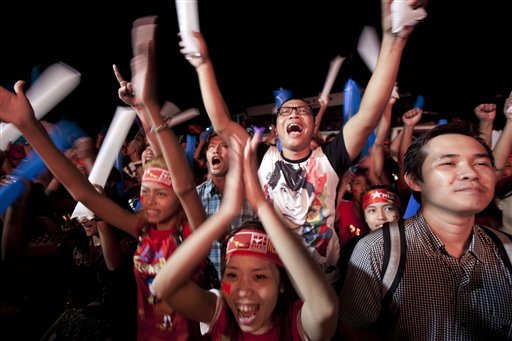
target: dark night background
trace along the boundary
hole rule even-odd
[[[46,66],[62,60],[82,74],[80,85],[45,118],[51,121],[61,117],[74,119],[91,133],[103,125],[108,125],[117,105],[123,105],[117,97],[117,83],[112,71],[112,64],[116,62],[125,77],[129,79],[129,61],[131,57],[131,27],[134,19],[148,15],[159,15],[158,53],[161,97],[176,104],[183,110],[202,105],[195,71],[179,52],[177,33],[178,29],[174,1],[93,1],[44,2],[3,2],[0,11],[2,38],[0,54],[0,84],[9,88],[17,79],[29,80],[31,69],[36,65]],[[332,91],[341,92],[349,76],[364,87],[371,74],[355,50],[359,34],[364,25],[380,26],[380,0],[340,1],[214,1],[198,0],[201,29],[208,43],[220,85],[232,114],[238,114],[250,106],[273,103],[273,90],[282,87],[290,89],[299,97],[315,96],[322,90],[331,60],[338,54],[346,57]],[[427,18],[419,24],[411,36],[403,56],[397,83],[405,101],[421,93],[425,98],[425,110],[438,113],[444,117],[456,116],[474,119],[473,108],[479,103],[494,102],[499,105],[496,126],[503,121],[502,104],[512,89],[512,67],[510,61],[510,1],[492,0],[481,2],[430,0]],[[205,127],[208,122],[203,110],[201,116],[192,121]]]

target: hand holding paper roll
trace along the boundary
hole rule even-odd
[[[201,58],[201,54],[196,40],[193,36],[193,32],[200,32],[197,0],[175,0],[178,22],[182,41],[183,40],[185,52],[185,57],[188,61],[193,58]]]
[[[80,82],[81,74],[71,67],[64,63],[60,62],[52,65],[47,68],[43,72],[26,92],[26,95],[32,105],[36,118],[39,120],[76,88]],[[5,151],[9,143],[14,141],[22,135],[13,124],[0,123],[0,150]]]
[[[330,93],[335,80],[338,74],[340,68],[345,58],[341,56],[337,55],[330,63],[330,65],[328,73],[320,98],[326,102],[328,102],[328,97]]]
[[[416,25],[420,21],[422,20],[428,15],[423,7],[419,7],[415,9],[404,0],[394,0],[391,4],[392,26],[392,33],[397,34],[402,31],[405,26],[412,26]]]

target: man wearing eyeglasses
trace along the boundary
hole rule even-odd
[[[382,13],[383,36],[380,55],[374,72],[366,88],[358,113],[347,122],[334,140],[312,151],[310,145],[314,131],[314,112],[306,101],[299,99],[290,99],[283,103],[276,113],[276,127],[282,150],[270,145],[262,158],[258,172],[260,182],[267,197],[286,223],[302,237],[305,245],[333,284],[338,280],[337,262],[340,254],[340,244],[334,228],[335,206],[338,184],[345,170],[349,168],[364,146],[370,134],[377,125],[394,86],[402,53],[413,26],[407,26],[398,33],[392,34],[391,29],[390,0],[382,0]],[[195,67],[199,80],[205,108],[216,132],[230,145],[232,137],[245,142],[248,137],[247,131],[240,125],[232,120],[217,83],[214,69],[208,53],[208,48],[200,32],[193,32],[201,56],[187,60]],[[181,52],[186,55],[188,49],[182,48]]]

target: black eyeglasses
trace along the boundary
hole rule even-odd
[[[286,117],[291,115],[294,109],[295,111],[296,109],[297,114],[303,116],[312,115],[313,111],[311,107],[307,105],[304,105],[300,106],[282,106],[277,112],[277,116],[279,116]]]

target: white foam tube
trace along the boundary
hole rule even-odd
[[[120,150],[136,117],[136,112],[132,108],[124,107],[118,107],[109,127],[88,178],[91,183],[99,185],[103,187],[105,184]],[[94,217],[94,213],[87,208],[80,202],[76,206],[71,217],[80,220],[84,218],[91,219]]]

